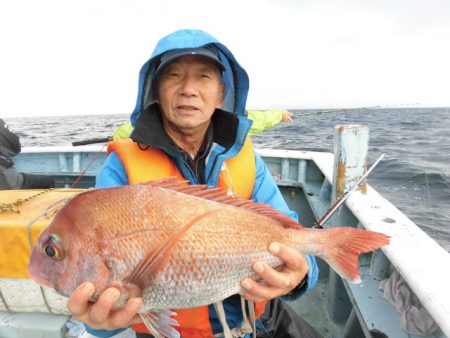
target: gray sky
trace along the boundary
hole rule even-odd
[[[250,76],[250,88],[248,108],[309,108],[385,106],[419,103],[423,106],[450,106],[450,1],[426,0],[378,1],[348,0],[337,1],[327,0],[238,0],[218,1],[82,0],[75,1],[53,0],[0,0],[0,117],[21,116],[110,113],[130,113],[134,107],[137,91],[138,72],[141,66],[149,57],[158,39],[180,28],[197,28],[207,31],[229,47]]]

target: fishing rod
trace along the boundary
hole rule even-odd
[[[312,227],[316,229],[323,229],[323,225],[338,209],[348,198],[352,192],[362,185],[364,181],[376,166],[382,160],[385,155],[383,153],[358,181],[357,181],[355,185],[350,188],[345,194],[338,199],[336,201],[326,213],[325,213],[320,220],[315,222]]]
[[[109,137],[101,138],[85,139],[87,140],[76,141],[72,142],[73,147],[74,146],[78,146],[94,144],[99,143],[104,143],[112,141],[112,137],[110,135]]]
[[[75,188],[76,186],[87,171],[91,166],[97,159],[103,151],[106,145],[106,143],[112,141],[112,137],[110,135],[109,137],[101,138],[95,138],[72,142],[73,147],[74,146],[91,145],[89,144],[103,143],[103,145],[100,150],[99,150],[88,164],[77,178],[73,183],[70,188]]]

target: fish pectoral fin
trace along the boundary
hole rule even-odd
[[[142,291],[141,287],[135,284],[131,283],[122,283],[120,286],[120,293],[127,296],[127,299],[137,297],[142,297]]]
[[[124,282],[139,285],[143,290],[146,284],[148,284],[157,273],[162,270],[165,265],[169,262],[172,254],[176,246],[181,240],[185,233],[196,223],[208,216],[216,212],[216,210],[212,210],[199,215],[194,218],[185,225],[173,236],[172,236],[167,240],[163,241],[139,263],[130,275],[125,278]]]
[[[172,338],[180,338],[180,333],[172,326],[179,326],[179,324],[172,316],[176,315],[176,313],[166,309],[161,309],[159,310],[153,310],[150,312],[140,314],[142,320],[145,325],[149,330],[152,335],[157,338],[161,338],[165,337]]]

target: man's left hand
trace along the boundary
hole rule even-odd
[[[293,120],[293,113],[290,112],[286,110],[283,110],[282,113],[282,121],[285,122],[292,122]]]
[[[274,242],[269,245],[269,251],[275,256],[285,262],[282,270],[277,271],[262,261],[258,261],[253,264],[253,270],[260,275],[267,284],[260,283],[250,278],[246,278],[241,281],[241,285],[244,290],[243,296],[247,299],[257,302],[268,300],[288,294],[291,291],[306,277],[309,267],[305,257],[296,250],[288,246]]]

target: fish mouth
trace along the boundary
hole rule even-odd
[[[31,279],[35,281],[35,282],[39,284],[50,288],[54,288],[49,281],[32,273],[32,270],[31,272],[29,268],[28,271],[28,272]]]
[[[43,255],[40,251],[39,247],[36,246],[33,250],[30,259],[27,270],[28,270],[28,274],[30,278],[39,284],[47,287],[54,288],[51,282],[49,282],[49,277],[45,272],[43,268],[44,266],[45,257]]]
[[[40,285],[47,287],[53,290],[60,295],[65,297],[69,297],[69,295],[65,292],[61,290],[57,287],[54,285],[53,285],[45,279],[41,277],[34,275],[29,271],[28,271],[31,279]]]

